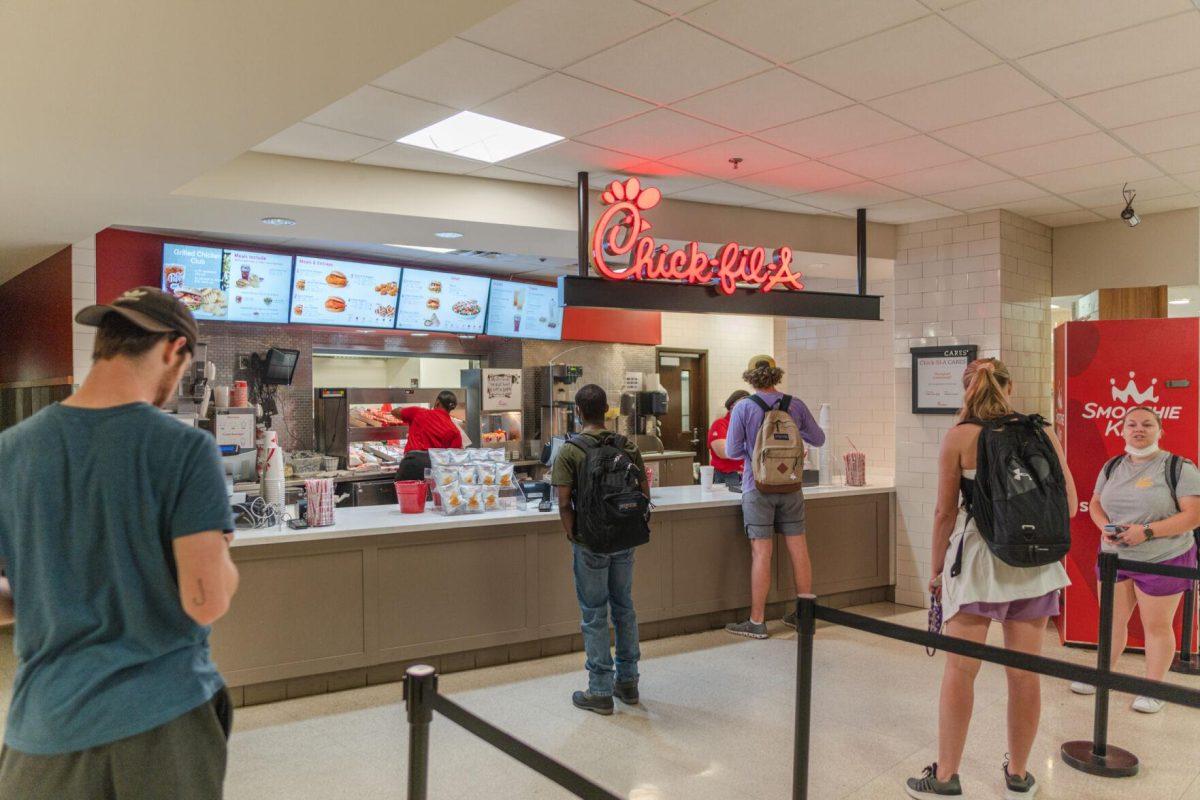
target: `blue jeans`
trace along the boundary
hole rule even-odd
[[[614,684],[614,663],[610,646],[608,615],[610,605],[616,636],[615,680],[622,683],[636,681],[638,677],[637,665],[640,655],[637,621],[632,596],[634,553],[632,548],[609,554],[597,554],[575,543],[574,548],[574,572],[576,589],[582,617],[581,627],[586,657],[585,667],[590,675],[588,693],[594,696],[612,696]]]

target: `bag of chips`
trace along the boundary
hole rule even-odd
[[[436,449],[432,448],[428,450],[431,466],[435,467],[440,466],[447,466],[452,464],[450,453],[451,451],[447,449]]]
[[[486,485],[481,488],[483,511],[493,511],[500,510],[501,507],[499,487]]]
[[[446,515],[450,516],[468,513],[467,501],[462,487],[457,483],[453,483],[446,486],[442,486],[440,489],[443,510]]]
[[[483,487],[475,486],[462,486],[460,489],[463,499],[463,503],[466,507],[467,513],[482,513],[484,509],[483,504]]]
[[[462,449],[452,449],[447,451],[448,452],[449,462],[454,465],[462,465],[467,463],[471,460],[469,451]]]
[[[511,487],[515,485],[515,468],[513,464],[509,463],[502,463],[495,466],[495,482],[498,487],[505,488]]]
[[[477,468],[479,479],[479,484],[486,487],[498,486],[498,482],[497,471],[494,464],[480,464]]]
[[[445,487],[459,482],[459,469],[451,466],[434,466],[432,470],[432,476],[437,487]]]
[[[505,453],[503,448],[485,448],[483,451],[485,459],[490,463],[501,463],[505,462]]]
[[[479,467],[473,464],[467,464],[457,468],[459,480],[462,486],[476,486],[480,485],[480,471]]]

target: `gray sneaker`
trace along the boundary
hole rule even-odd
[[[767,639],[769,636],[765,623],[756,623],[749,620],[739,623],[730,623],[725,626],[725,630],[732,634],[755,639]]]
[[[784,615],[781,620],[784,625],[795,630],[798,629],[797,615],[796,612],[789,612]]]
[[[1038,787],[1032,774],[1027,771],[1023,778],[1012,775],[1008,772],[1008,762],[1004,761],[1003,769],[1006,785],[1005,800],[1030,800],[1036,796]]]
[[[906,783],[906,791],[909,796],[918,800],[931,800],[935,798],[962,796],[962,791],[958,774],[954,774],[945,782],[937,780],[937,762],[925,768],[920,778],[909,778]]]

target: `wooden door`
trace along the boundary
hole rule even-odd
[[[700,464],[708,464],[706,440],[708,418],[707,355],[702,352],[660,351],[658,355],[658,369],[661,383],[668,393],[669,401],[667,414],[660,418],[662,438],[665,449],[695,453]]]

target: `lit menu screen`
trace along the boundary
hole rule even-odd
[[[493,280],[487,318],[486,333],[492,335],[557,340],[561,339],[563,313],[558,301],[557,287]]]
[[[342,261],[298,255],[295,259],[290,321],[296,323],[383,328],[393,328],[402,270],[398,267]]]
[[[228,294],[228,320],[233,321],[284,323],[288,322],[288,302],[291,290],[292,256],[246,251],[224,250],[222,262],[222,280]]]
[[[397,323],[397,328],[438,332],[483,334],[485,325],[490,279],[483,277],[441,273],[405,268],[401,290]]]
[[[190,245],[164,243],[163,260],[162,288],[181,300],[193,313],[198,320],[228,320],[228,291],[222,275],[222,250],[218,248],[202,247]]]

